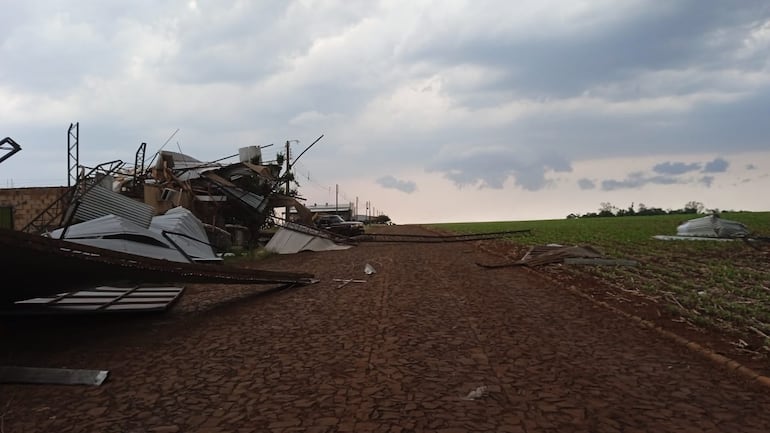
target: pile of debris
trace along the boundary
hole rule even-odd
[[[281,178],[281,165],[263,163],[260,146],[252,146],[239,149],[239,162],[227,164],[216,162],[203,162],[184,154],[161,150],[156,164],[137,181],[132,177],[115,178],[113,187],[114,191],[142,200],[146,204],[153,207],[157,214],[163,214],[172,208],[180,206],[190,210],[203,223],[216,249],[223,251],[233,246],[248,246],[253,245],[261,229],[267,225],[275,207],[294,206],[297,210],[302,223],[311,224],[312,213],[294,198],[278,192],[279,187],[288,180]]]
[[[298,211],[301,221],[311,223],[311,212],[294,198],[278,193],[279,186],[288,180],[280,176],[281,166],[277,164],[262,164],[260,147],[239,148],[239,163],[203,162],[182,153],[161,151],[155,164],[149,169],[123,170],[121,161],[105,163],[88,173],[79,173],[77,182],[21,231],[0,230],[0,246],[6,245],[1,254],[11,281],[25,282],[21,285],[0,291],[0,304],[16,303],[33,296],[53,296],[51,303],[64,296],[74,302],[68,295],[77,291],[106,290],[105,286],[138,287],[144,284],[191,282],[309,285],[313,280],[310,274],[239,269],[224,264],[221,255],[235,245],[250,247],[262,228],[269,222],[275,207],[294,206]]]

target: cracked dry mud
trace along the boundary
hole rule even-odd
[[[654,432],[770,432],[770,389],[748,380],[645,327],[573,293],[550,278],[525,268],[483,269],[474,263],[492,259],[483,242],[442,244],[366,243],[347,250],[277,256],[247,265],[264,269],[311,272],[321,281],[316,284],[260,295],[266,287],[189,285],[179,303],[163,314],[96,318],[2,319],[0,365],[17,365],[110,370],[109,379],[101,386],[0,385],[0,426],[3,432]],[[421,227],[397,226],[380,229],[421,233]],[[370,276],[363,272],[367,262],[377,271]],[[359,279],[367,282],[343,284],[334,280]],[[466,397],[479,388],[478,398]]]

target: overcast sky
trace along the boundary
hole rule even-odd
[[[770,210],[770,3],[766,0],[719,1],[713,0],[477,1],[349,1],[30,1],[0,0],[0,137],[11,136],[23,150],[0,164],[0,187],[64,185],[67,181],[67,127],[79,123],[80,163],[89,166],[118,159],[133,165],[139,143],[146,142],[148,159],[162,147],[208,161],[236,154],[240,147],[275,144],[262,150],[268,160],[290,140],[293,156],[324,135],[296,164],[296,173],[307,204],[357,202],[362,215],[367,202],[399,223],[547,219],[596,211],[602,203],[679,209],[692,200],[720,209]]]

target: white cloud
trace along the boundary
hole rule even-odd
[[[438,197],[478,204],[478,212],[461,214],[505,216],[490,206],[511,195],[538,203],[530,211],[550,215],[549,206],[562,210],[577,197],[611,193],[600,185],[633,186],[633,193],[655,192],[659,197],[716,193],[733,188],[726,178],[748,191],[762,184],[763,159],[743,160],[734,156],[766,150],[770,126],[764,115],[770,109],[769,32],[770,12],[760,0],[728,5],[717,1],[653,3],[645,1],[488,1],[351,1],[335,0],[202,2],[197,0],[174,3],[46,2],[33,0],[5,5],[6,23],[0,31],[0,101],[0,134],[20,141],[24,151],[2,165],[2,178],[34,180],[24,168],[32,159],[52,164],[64,154],[66,125],[80,121],[84,159],[130,159],[141,140],[156,148],[178,127],[172,145],[204,161],[235,153],[240,146],[296,141],[300,150],[321,134],[325,137],[301,162],[317,181],[330,186],[349,176],[384,197],[430,200],[432,209]],[[708,165],[704,173],[653,173],[651,168],[665,162]],[[377,186],[376,178],[409,179],[421,188],[409,194]],[[589,161],[615,161],[588,171],[581,168]],[[632,170],[624,166],[626,161],[647,161]],[[732,177],[743,170],[748,183]],[[747,197],[741,191],[730,190],[733,197]]]

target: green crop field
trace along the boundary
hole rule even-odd
[[[574,276],[587,274],[599,279],[610,288],[620,294],[633,292],[645,297],[697,327],[725,330],[748,339],[760,337],[764,344],[755,350],[770,353],[770,242],[761,242],[752,246],[740,240],[731,241],[655,240],[653,235],[675,235],[678,224],[703,215],[675,214],[671,215],[565,219],[559,220],[435,224],[431,227],[461,233],[479,233],[531,229],[531,235],[511,237],[509,241],[522,247],[547,244],[576,245],[592,245],[611,258],[637,260],[639,266],[548,266],[547,272],[557,272]],[[770,212],[733,212],[720,214],[723,219],[741,222],[757,237],[770,237]]]

